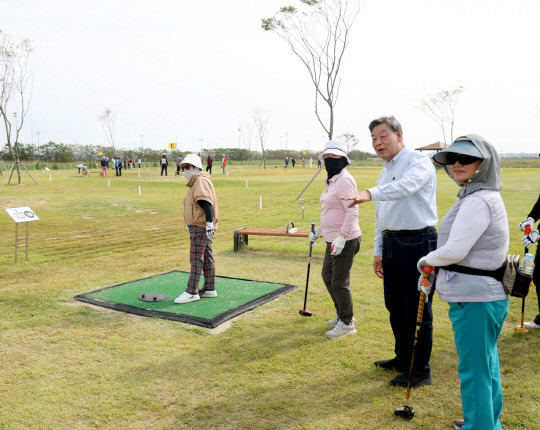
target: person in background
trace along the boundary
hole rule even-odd
[[[296,162],[297,161],[293,158],[290,159],[293,169],[295,166]]]
[[[212,298],[217,297],[215,282],[215,263],[212,252],[212,240],[215,236],[215,232],[219,219],[217,196],[209,174],[202,171],[202,164],[198,155],[194,154],[189,154],[182,160],[181,167],[188,181],[186,185],[189,189],[184,199],[184,220],[190,236],[190,258],[191,270],[186,291],[173,301],[178,304],[193,302],[202,298]],[[201,272],[204,274],[204,285],[202,291],[198,288]]]
[[[356,334],[352,297],[350,289],[350,272],[354,258],[360,249],[361,231],[358,222],[358,208],[354,206],[349,208],[347,203],[339,199],[343,195],[357,192],[356,182],[347,170],[350,161],[347,156],[346,147],[341,141],[331,140],[325,144],[324,153],[324,162],[327,173],[326,187],[320,198],[321,208],[321,225],[310,234],[309,239],[314,242],[322,235],[326,244],[326,250],[322,270],[322,277],[334,305],[337,315],[327,323],[332,329],[326,333],[327,337],[333,339]]]
[[[100,162],[102,169],[102,175],[103,177],[107,177],[109,175],[107,174],[108,166],[109,162],[107,157],[103,157]]]
[[[525,231],[527,226],[531,227],[531,232],[522,238],[522,243],[523,247],[528,248],[532,246],[540,241],[540,230],[533,231],[535,222],[540,219],[540,195],[528,216],[528,218],[520,223],[518,227],[521,231]],[[535,257],[535,267],[533,273],[533,282],[536,287],[536,291],[538,300],[538,306],[539,312],[533,321],[525,322],[522,326],[532,329],[540,329],[540,253],[540,247],[537,245]]]
[[[167,176],[167,170],[168,162],[167,158],[165,154],[164,153],[160,160],[161,170],[161,176],[163,176],[163,172],[165,172],[165,176]]]
[[[376,276],[383,279],[385,305],[390,315],[390,322],[395,341],[394,346],[395,358],[376,361],[375,366],[388,370],[395,370],[401,373],[389,382],[394,386],[407,387],[415,335],[417,314],[420,294],[417,288],[418,275],[416,265],[420,258],[436,248],[437,236],[436,174],[432,161],[425,155],[405,146],[401,124],[392,116],[372,120],[369,126],[373,147],[378,156],[385,161],[376,186],[342,198],[352,201],[351,205],[372,201],[376,201],[375,218],[375,233],[373,267]],[[431,385],[432,381],[429,361],[432,349],[433,317],[430,299],[425,305],[418,340],[411,383],[412,387]]]
[[[285,160],[285,168],[288,168],[289,162],[289,157],[287,156]]]
[[[180,175],[180,170],[181,170],[180,166],[182,159],[180,154],[179,153],[175,159],[176,168],[176,172],[175,175]]]
[[[138,162],[138,167],[140,170],[141,166],[141,160],[139,157]]]
[[[116,161],[117,165],[118,176],[122,176],[122,160],[118,157]]]
[[[437,249],[420,258],[417,264],[422,279],[425,266],[439,267],[436,288],[440,298],[449,303],[449,315],[452,325],[456,347],[459,358],[458,367],[463,415],[463,419],[454,420],[453,428],[465,430],[479,429],[494,430],[501,429],[499,418],[503,403],[497,347],[497,340],[508,312],[509,300],[501,281],[491,274],[504,265],[509,245],[509,230],[506,210],[499,191],[502,187],[498,153],[483,137],[473,134],[469,134],[455,140],[451,145],[433,156],[434,161],[442,165],[447,173],[460,187],[457,201],[443,218],[439,226],[439,237]],[[418,281],[419,287],[426,294],[431,292]],[[432,283],[435,275],[431,273]]]
[[[213,159],[211,155],[209,154],[207,158],[207,163],[206,172],[208,172],[211,176],[212,171]]]
[[[226,154],[222,154],[222,158],[221,165],[223,170],[223,174],[226,174],[226,169],[227,159],[225,155]]]

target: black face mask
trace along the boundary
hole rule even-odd
[[[328,176],[327,179],[331,179],[334,176],[339,174],[347,165],[347,160],[344,156],[340,158],[324,158],[325,167]]]

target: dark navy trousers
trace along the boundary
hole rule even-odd
[[[420,274],[416,267],[419,259],[437,248],[437,235],[435,227],[427,231],[415,233],[406,237],[394,238],[383,236],[383,249],[382,262],[384,277],[384,297],[386,307],[390,314],[390,322],[395,340],[395,345],[394,349],[397,359],[406,366],[410,366],[416,328],[416,322],[420,293],[418,289],[418,281]],[[426,373],[430,371],[429,362],[432,348],[433,330],[432,298],[435,288],[432,288],[429,299],[424,308],[423,317],[417,347],[414,366],[415,370]]]

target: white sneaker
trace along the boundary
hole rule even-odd
[[[327,324],[331,327],[335,327],[337,324],[339,320],[339,318],[337,315],[331,320],[327,321]],[[353,317],[352,321],[353,323],[356,322],[356,319]]]
[[[350,334],[356,334],[357,332],[354,325],[354,322],[352,322],[348,325],[344,324],[341,320],[339,320],[335,327],[331,330],[325,333],[328,338],[335,339],[340,338]]]
[[[526,322],[522,325],[525,327],[529,329],[540,329],[540,325],[537,324],[533,321],[529,322]]]
[[[187,303],[199,300],[200,298],[198,294],[193,295],[187,292],[184,292],[178,297],[174,300],[174,303],[179,304]]]
[[[212,298],[217,297],[217,293],[216,290],[203,290],[202,295],[200,291],[199,292],[199,296],[202,298]]]

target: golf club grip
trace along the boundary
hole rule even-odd
[[[422,290],[420,293],[420,297],[418,309],[417,320],[417,324],[422,324],[424,306],[425,304],[426,295]]]

